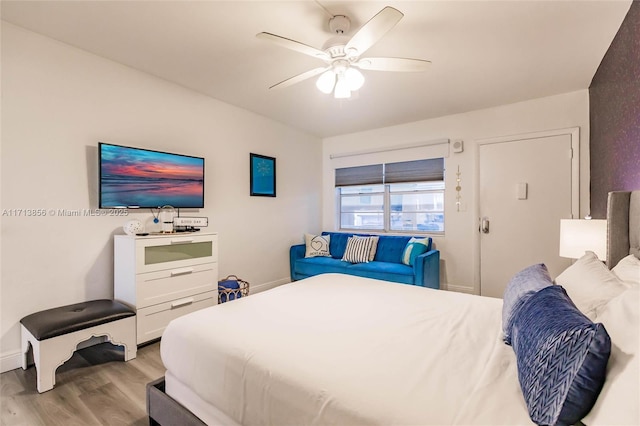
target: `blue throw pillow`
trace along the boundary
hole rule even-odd
[[[561,286],[554,285],[545,288],[532,295],[517,313],[513,321],[512,344],[517,359],[518,377],[530,417],[538,425],[571,425],[577,423],[591,410],[604,384],[607,364],[611,349],[611,343],[608,333],[602,324],[594,324],[576,308]]]
[[[402,263],[406,265],[413,266],[417,257],[427,252],[429,245],[429,238],[418,238],[412,237],[408,242],[404,249],[402,256]]]
[[[518,273],[511,279],[506,288],[503,297],[502,323],[503,333],[503,337],[506,344],[511,344],[511,327],[515,314],[533,294],[542,289],[553,284],[545,264],[536,264],[526,268]]]

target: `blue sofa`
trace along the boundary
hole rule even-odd
[[[427,252],[417,257],[413,266],[409,266],[402,263],[402,256],[405,246],[412,236],[395,236],[379,235],[379,239],[374,260],[367,263],[351,263],[341,260],[345,251],[348,237],[354,235],[369,236],[365,234],[360,234],[329,232],[323,232],[322,235],[330,235],[330,241],[329,248],[331,257],[315,257],[305,258],[305,244],[290,246],[290,263],[291,277],[293,281],[324,273],[341,273],[432,288],[439,289],[439,251],[432,248],[432,241],[430,237]]]

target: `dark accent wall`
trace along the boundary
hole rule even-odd
[[[607,192],[618,190],[640,190],[640,1],[635,0],[632,4],[628,13],[593,78],[589,89],[590,109],[590,129],[591,215],[595,218],[606,218]]]

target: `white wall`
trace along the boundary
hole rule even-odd
[[[450,153],[446,160],[445,235],[434,237],[434,242],[441,253],[441,286],[448,289],[480,294],[476,277],[476,244],[478,233],[476,188],[477,182],[477,140],[495,137],[574,127],[580,127],[580,215],[587,215],[589,206],[589,110],[588,89],[575,92],[508,105],[351,134],[328,138],[323,141],[323,230],[337,229],[335,214],[334,169],[337,161],[329,159],[331,154],[356,152],[388,148],[446,138],[464,141],[464,153]],[[459,165],[461,174],[462,212],[456,212],[456,172]],[[388,161],[403,161],[395,152],[375,156],[397,156]],[[436,145],[425,149],[439,150]]]
[[[113,234],[122,233],[123,217],[44,217],[10,216],[10,209],[76,209],[95,208],[97,204],[97,142],[102,141],[206,157],[205,208],[189,213],[209,217],[209,231],[219,231],[219,277],[233,273],[250,282],[253,289],[287,282],[289,277],[288,249],[291,244],[301,242],[303,232],[321,230],[321,165],[317,160],[321,154],[321,140],[275,122],[132,69],[3,22],[2,27],[2,111],[1,208],[3,212],[1,227],[1,347],[2,371],[15,367],[20,346],[19,319],[27,314],[47,308],[98,298],[111,298],[113,294]],[[277,157],[277,198],[249,197],[249,152]],[[148,210],[129,214],[147,223],[152,217]]]

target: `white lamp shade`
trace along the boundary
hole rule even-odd
[[[338,75],[338,76],[337,82],[335,88],[334,97],[338,99],[350,98],[351,92],[347,79],[344,76],[344,74]]]
[[[586,251],[591,251],[595,253],[600,260],[605,261],[607,254],[607,246],[606,242],[607,230],[607,224],[606,220],[599,220],[591,219],[587,220],[577,219],[562,219],[560,225],[560,246],[559,255],[563,257],[577,259],[582,257]]]
[[[332,92],[336,81],[336,74],[331,70],[329,70],[320,75],[321,76],[317,79],[316,84],[317,88],[323,93],[328,94]]]
[[[316,87],[323,93],[328,94],[332,92],[334,87],[336,83],[336,73],[334,73],[332,69],[321,74],[316,83]]]
[[[359,70],[349,67],[345,72],[345,78],[349,86],[350,91],[356,91],[363,86],[365,80],[363,74]]]

